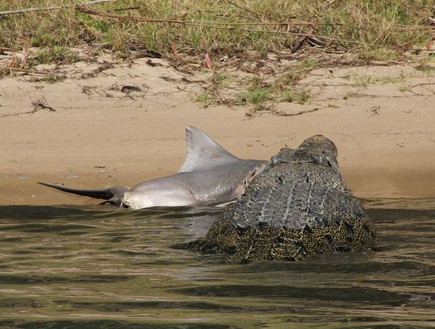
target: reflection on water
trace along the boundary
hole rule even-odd
[[[366,205],[378,229],[377,251],[360,254],[341,254],[327,255],[296,263],[275,263],[267,262],[244,265],[226,265],[221,256],[205,256],[171,247],[203,235],[221,210],[212,208],[155,209],[140,211],[116,210],[112,208],[39,207],[29,206],[0,206],[0,328],[52,329],[69,328],[261,328],[424,328],[435,324],[435,252],[434,241],[435,200],[365,200]]]

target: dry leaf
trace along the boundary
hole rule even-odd
[[[207,68],[210,69],[212,68],[212,65],[210,57],[208,53],[206,53],[204,59],[204,63]]]

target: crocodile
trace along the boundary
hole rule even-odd
[[[309,256],[335,252],[366,251],[375,237],[375,229],[373,223],[360,202],[352,193],[345,183],[338,166],[336,146],[331,140],[321,135],[315,135],[305,140],[297,149],[283,148],[271,160],[265,169],[251,181],[244,194],[234,203],[225,209],[211,227],[204,238],[187,243],[184,248],[205,253],[226,253],[228,261],[241,263],[266,260],[289,261],[302,260]]]

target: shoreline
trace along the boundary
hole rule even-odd
[[[0,205],[26,205],[95,204],[97,200],[69,195],[40,186],[36,182],[43,181],[81,187],[105,187],[111,185],[134,185],[144,180],[172,174],[183,163],[186,151],[185,126],[191,125],[201,129],[232,154],[241,158],[268,159],[283,147],[297,147],[304,139],[316,134],[322,134],[334,141],[338,148],[340,168],[347,183],[357,197],[365,198],[435,198],[435,95],[435,74],[425,75],[408,66],[315,69],[300,83],[311,88],[312,97],[306,104],[288,103],[276,104],[275,109],[284,115],[275,115],[267,111],[247,117],[248,106],[229,107],[222,105],[207,106],[195,101],[195,97],[201,90],[200,85],[183,82],[186,73],[178,72],[162,61],[158,66],[147,65],[147,59],[138,59],[131,65],[116,65],[92,78],[84,79],[71,78],[55,83],[33,80],[26,75],[2,79],[0,85],[0,137],[3,142],[0,161]],[[377,81],[383,77],[406,76],[404,80],[391,79],[384,83],[359,84],[347,79],[353,74],[370,75]],[[86,64],[78,63],[61,69],[74,72],[90,70]],[[44,100],[54,111],[43,108],[31,113],[35,100]],[[112,86],[139,86],[142,90],[126,94]],[[211,73],[199,72],[201,80],[209,78]],[[408,91],[403,91],[403,86],[409,86]]]

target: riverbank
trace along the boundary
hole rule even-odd
[[[323,134],[335,142],[339,151],[339,163],[346,181],[356,195],[365,198],[435,198],[435,110],[435,75],[433,67],[408,64],[382,66],[336,67],[314,69],[297,84],[309,93],[309,99],[302,104],[287,102],[273,104],[264,111],[252,111],[252,105],[207,104],[199,99],[204,92],[204,87],[213,77],[212,70],[199,70],[194,73],[180,70],[161,59],[142,58],[126,62],[112,62],[108,56],[92,63],[84,62],[54,67],[41,65],[33,73],[15,74],[0,80],[0,138],[2,142],[0,164],[0,204],[56,205],[61,204],[93,204],[95,200],[72,196],[37,185],[38,180],[80,187],[103,187],[116,184],[133,185],[141,181],[174,173],[185,158],[185,127],[190,124],[203,130],[222,146],[235,155],[244,158],[268,159],[284,146],[296,147],[306,138],[314,134]],[[229,74],[237,76],[245,73],[228,69]],[[48,72],[57,74],[48,80]],[[61,75],[62,79],[57,82],[54,78]]]

